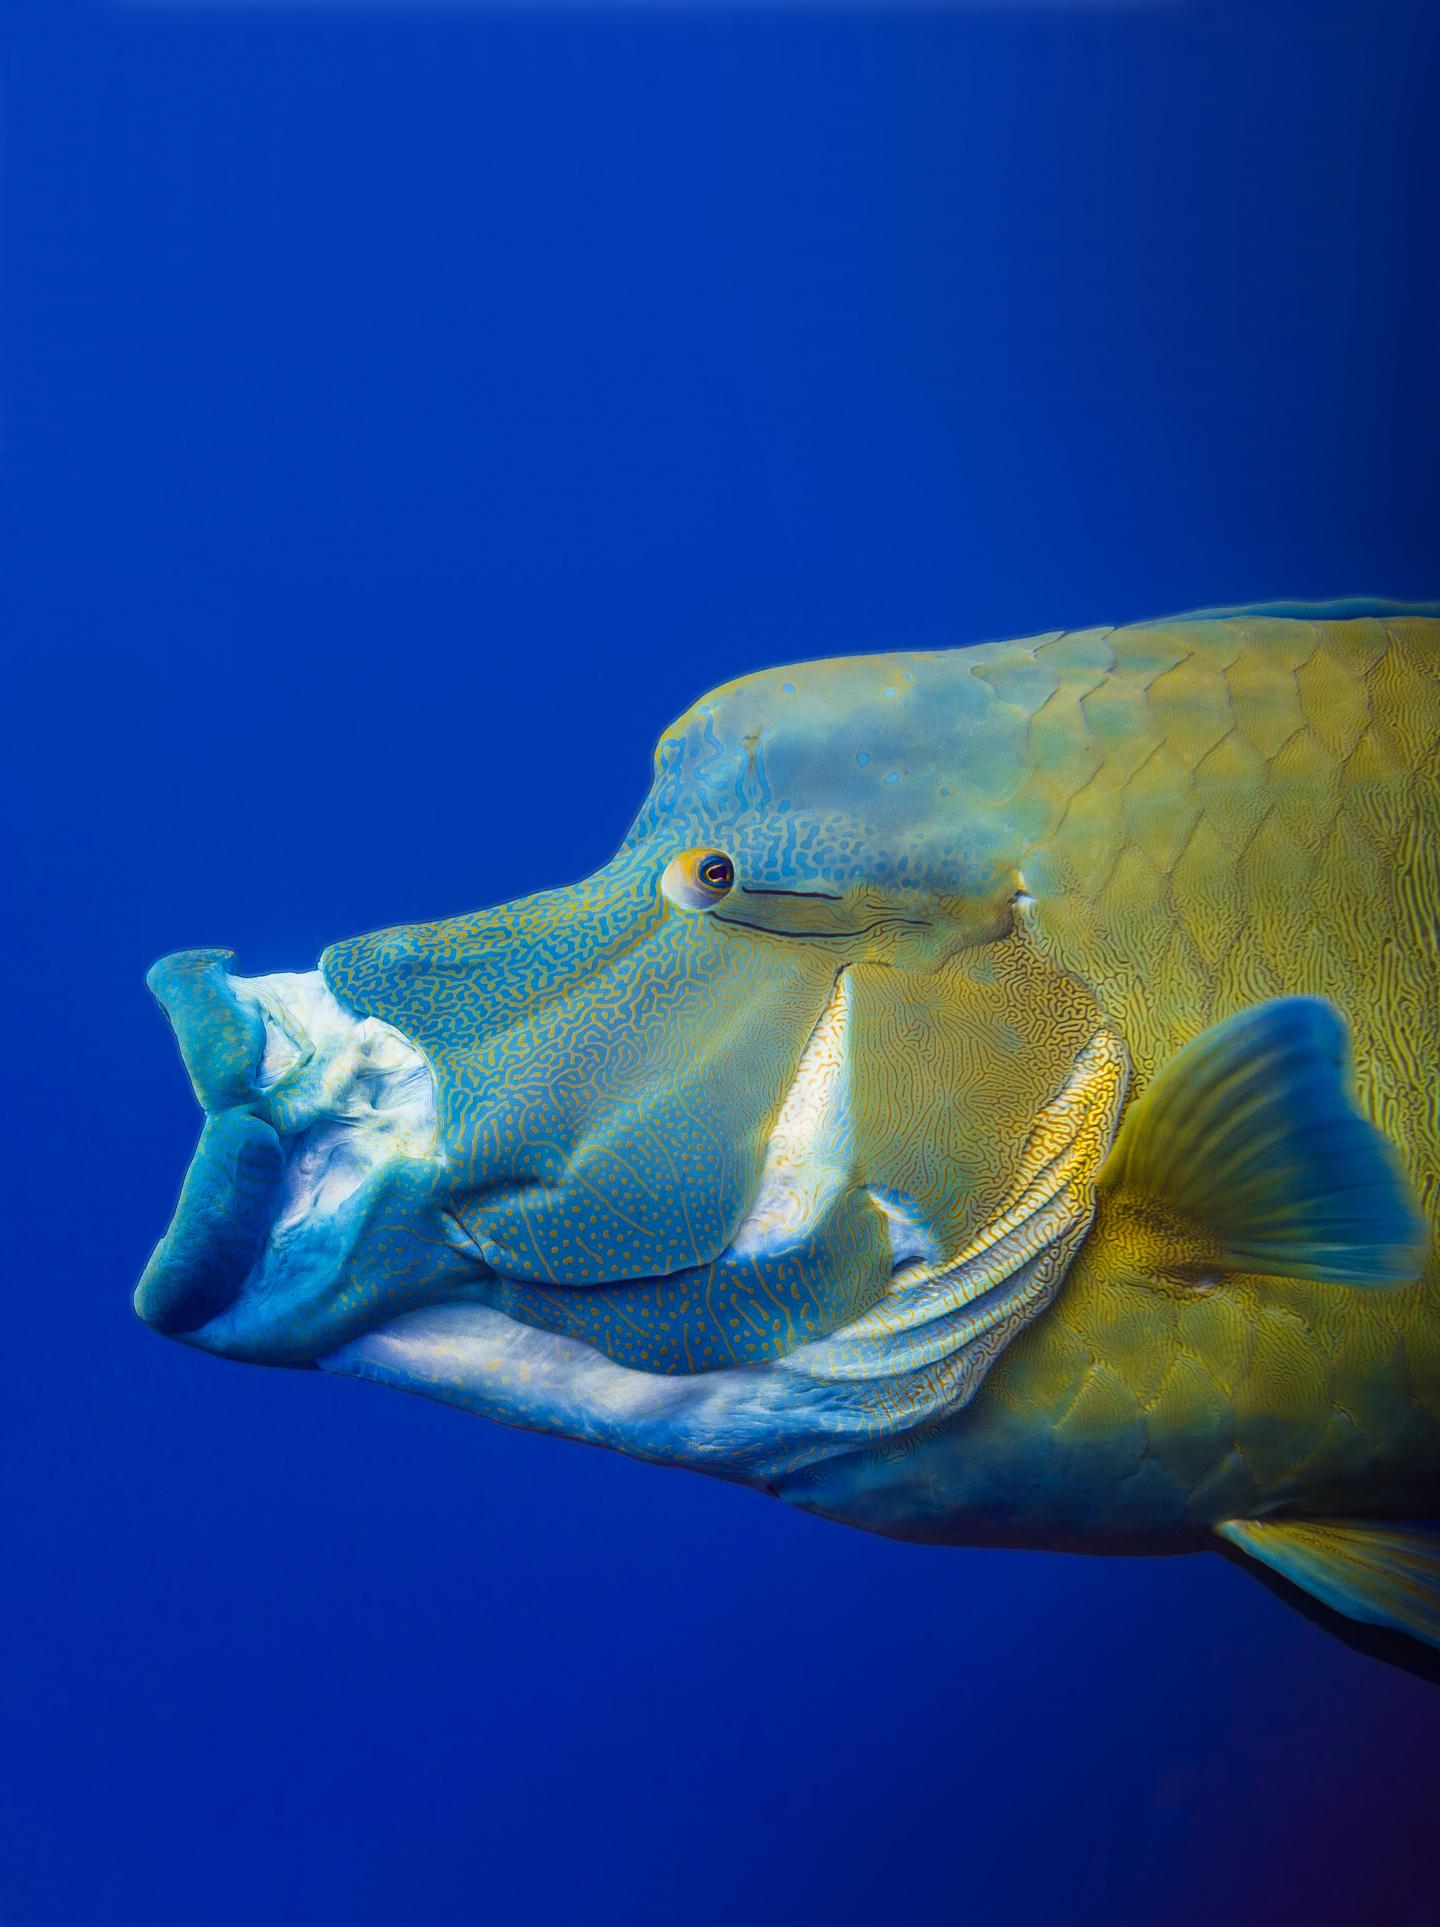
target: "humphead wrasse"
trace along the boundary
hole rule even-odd
[[[207,1118],[174,1220],[138,1287],[137,1309],[157,1329],[219,1355],[374,1379],[503,1420],[748,1483],[829,1518],[912,1540],[1141,1554],[1220,1549],[1356,1643],[1421,1664],[1440,1636],[1440,830],[1440,623],[1435,612],[1360,604],[1240,611],[962,649],[825,661],[743,677],[700,701],[661,738],[651,792],[615,860],[583,882],[472,914],[339,942],[306,974],[241,978],[223,951],[180,952],[151,972]]]

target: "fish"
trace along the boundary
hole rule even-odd
[[[494,1419],[737,1481],[827,1519],[912,1542],[1126,1555],[1221,1553],[1357,1648],[1434,1678],[1440,1631],[1440,605],[1269,604],[966,647],[829,659],[747,674],[702,698],[661,736],[650,792],[612,862],[585,879],[495,907],[336,942],[310,971],[243,977],[226,950],[180,951],[150,971],[205,1118],[174,1218],[135,1291],[137,1312],[155,1330],[214,1355],[386,1384]]]

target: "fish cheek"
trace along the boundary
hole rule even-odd
[[[854,1114],[858,1177],[864,1184],[903,1195],[944,1249],[962,1243],[1000,1208],[1037,1115],[1063,1086],[1081,1052],[1103,1022],[1092,992],[1014,937],[958,951],[930,969],[904,969],[868,962],[853,969]]]
[[[455,1182],[450,1208],[488,1264],[504,1278],[527,1285],[586,1289],[670,1277],[716,1259],[732,1237],[751,1191],[765,1137],[808,1034],[834,982],[830,960],[811,956],[806,970],[766,949],[689,929],[678,923],[571,981],[567,995],[476,1045],[446,1052],[441,1075],[441,1111]]]

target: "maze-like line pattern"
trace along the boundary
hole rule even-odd
[[[963,651],[835,660],[742,679],[699,703],[661,741],[653,789],[617,861],[581,885],[467,917],[337,945],[325,962],[338,993],[416,1037],[437,1065],[455,1218],[515,1285],[505,1307],[649,1370],[685,1372],[776,1356],[853,1318],[884,1291],[885,1241],[854,1201],[866,1185],[905,1195],[949,1250],[999,1208],[1031,1125],[1101,1021],[1125,1041],[1137,1085],[1202,1028],[1262,999],[1302,991],[1332,998],[1351,1026],[1361,1105],[1399,1149],[1432,1227],[1440,1204],[1439,700],[1436,623],[1421,618],[1306,622],[1255,617],[1059,635]],[[1383,1297],[1271,1279],[1173,1287],[1164,1261],[1102,1215],[1053,1308],[1007,1352],[962,1423],[966,1453],[1044,1512],[1071,1486],[1160,1517],[1244,1508],[1281,1494],[1344,1495],[1382,1459],[1434,1481],[1440,1370],[1434,1261],[1423,1288]],[[803,1248],[745,1267],[723,1258],[801,1052],[843,967],[849,994],[855,1184]],[[669,857],[689,846],[724,849],[737,870],[736,919],[677,912],[657,888]],[[995,1497],[959,1482],[956,1509]]]
[[[1055,957],[1084,972],[1129,1045],[1140,1081],[1200,1029],[1266,997],[1303,992],[1333,999],[1350,1023],[1360,1103],[1401,1152],[1430,1227],[1440,1218],[1440,868],[1440,698],[1434,621],[1301,623],[1252,620],[1113,636],[1117,668],[1144,660],[1141,676],[1102,682],[1068,706],[1069,758],[1057,754],[1058,716],[1047,725],[1046,770],[1089,771],[1039,829],[1031,861],[1045,906],[1042,939]],[[1220,1518],[1287,1501],[1326,1511],[1373,1500],[1372,1481],[1383,1463],[1390,1510],[1426,1509],[1440,1473],[1440,1279],[1433,1247],[1423,1283],[1393,1295],[1266,1278],[1228,1278],[1213,1289],[1157,1289],[1151,1257],[1106,1238],[1103,1221],[1043,1326],[1022,1340],[987,1396],[1047,1427],[1056,1488],[1079,1459],[1149,1506]]]

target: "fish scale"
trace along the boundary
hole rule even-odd
[[[1064,926],[1048,946],[1061,967],[1105,986],[1104,1002],[1141,1073],[1170,1057],[1189,1037],[1261,995],[1305,991],[1334,998],[1351,1018],[1361,1101],[1399,1148],[1431,1223],[1440,1191],[1440,1145],[1433,1094],[1440,1089],[1440,987],[1434,931],[1436,892],[1414,887],[1409,858],[1440,835],[1440,708],[1434,677],[1437,624],[1423,621],[1308,623],[1251,620],[1111,634],[1116,662],[1107,700],[1110,718],[1128,717],[1128,739],[1153,745],[1141,764],[1127,751],[1084,776],[1087,812],[1066,820],[1043,853],[1048,871],[1069,878],[1122,873],[1124,953],[1167,955],[1165,995],[1151,996],[1141,978],[1107,969],[1108,952]],[[1170,1330],[1170,1306],[1107,1246],[1103,1219],[1082,1252],[1050,1317],[1018,1339],[966,1419],[972,1445],[988,1406],[1012,1399],[1059,1412],[1057,1433],[1100,1451],[1111,1409],[1064,1399],[1076,1351],[1113,1386],[1143,1386],[1148,1362],[1177,1344],[1195,1369],[1173,1374],[1150,1400],[1131,1394],[1156,1461],[1171,1470],[1186,1502],[1233,1446],[1254,1486],[1251,1505],[1304,1495],[1328,1511],[1361,1501],[1377,1465],[1406,1434],[1405,1472],[1390,1501],[1400,1516],[1434,1493],[1440,1462],[1440,1277],[1433,1248],[1422,1283],[1384,1299],[1267,1278],[1234,1277],[1186,1314],[1209,1327],[1198,1344]],[[1125,864],[1136,826],[1126,795],[1179,730],[1185,746],[1165,768],[1178,797],[1173,822],[1196,821],[1168,863],[1147,844],[1143,863]],[[1372,752],[1371,785],[1412,772],[1416,815],[1403,821],[1371,790],[1342,781],[1363,742]],[[1258,790],[1212,761],[1233,725],[1252,749],[1265,745]],[[1307,1441],[1314,1395],[1353,1429],[1323,1452]],[[1412,1417],[1394,1415],[1396,1360],[1415,1386]],[[1196,723],[1223,691],[1225,722]],[[1184,953],[1165,945],[1174,927],[1191,937]],[[1227,931],[1223,957],[1212,939],[1218,915]],[[1179,659],[1152,681],[1155,662],[1173,654]],[[1234,832],[1254,819],[1238,853]]]

